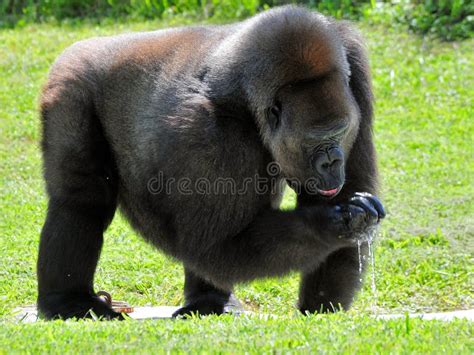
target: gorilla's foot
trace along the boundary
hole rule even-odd
[[[49,320],[54,319],[67,319],[74,318],[78,319],[87,318],[92,318],[102,320],[110,320],[115,319],[120,320],[124,320],[125,318],[122,314],[114,311],[104,300],[97,296],[93,296],[89,294],[52,293],[38,298],[38,310],[40,315],[44,318]]]
[[[238,301],[232,293],[229,297],[225,297],[221,294],[213,293],[205,293],[207,294],[202,294],[189,300],[186,305],[176,311],[172,317],[196,315],[202,316],[214,314],[220,315],[228,313],[237,314],[242,313],[244,310],[242,305],[239,300]]]

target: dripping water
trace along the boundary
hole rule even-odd
[[[370,265],[371,273],[371,279],[372,301],[372,312],[376,313],[377,292],[375,280],[375,262],[374,245],[373,245],[377,231],[377,229],[373,228],[368,231],[365,237],[357,240],[358,251],[359,263],[359,271],[360,281],[362,282],[363,263],[366,259],[366,255],[362,255],[361,248],[363,243],[367,242],[368,250],[368,256]]]
[[[372,306],[373,313],[377,312],[376,311],[377,293],[375,278],[375,256],[373,247],[374,247],[373,243],[375,238],[376,230],[375,228],[368,232],[368,236],[367,240],[368,246],[368,254],[371,266],[371,283],[372,295],[373,299]]]
[[[361,247],[362,241],[359,239],[357,239],[358,252],[359,264],[359,280],[362,284],[362,262]]]

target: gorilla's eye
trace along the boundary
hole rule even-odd
[[[269,124],[270,125],[272,129],[277,129],[280,123],[281,109],[281,104],[277,101],[275,104],[267,109],[267,117]]]

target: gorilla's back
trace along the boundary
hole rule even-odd
[[[260,138],[254,126],[250,128],[239,121],[218,122],[205,78],[207,71],[206,60],[223,39],[236,29],[230,26],[212,26],[168,30],[106,38],[105,48],[110,54],[107,65],[102,74],[97,111],[106,138],[116,159],[119,181],[119,199],[121,207],[133,225],[147,238],[172,254],[175,235],[193,235],[213,224],[217,234],[223,228],[221,234],[240,231],[243,225],[247,225],[261,206],[269,203],[270,195],[256,195],[251,188],[242,195],[197,195],[189,196],[176,191],[176,184],[168,191],[149,193],[149,182],[160,178],[159,183],[189,179],[194,183],[201,177],[213,182],[221,178],[237,178],[237,188],[243,183],[240,177],[253,177],[264,172],[255,169],[266,166],[268,157],[262,149]],[[188,226],[194,226],[192,230],[187,230]]]

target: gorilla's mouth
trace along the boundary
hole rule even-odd
[[[342,190],[344,183],[335,188],[329,189],[321,189],[313,184],[306,185],[302,185],[297,179],[286,179],[288,186],[296,192],[300,193],[302,189],[303,189],[311,194],[317,194],[326,198],[332,198],[336,196]]]
[[[327,190],[323,190],[318,188],[317,190],[319,194],[325,197],[329,197],[330,198],[334,197],[341,191],[342,187],[342,185],[336,188]]]

